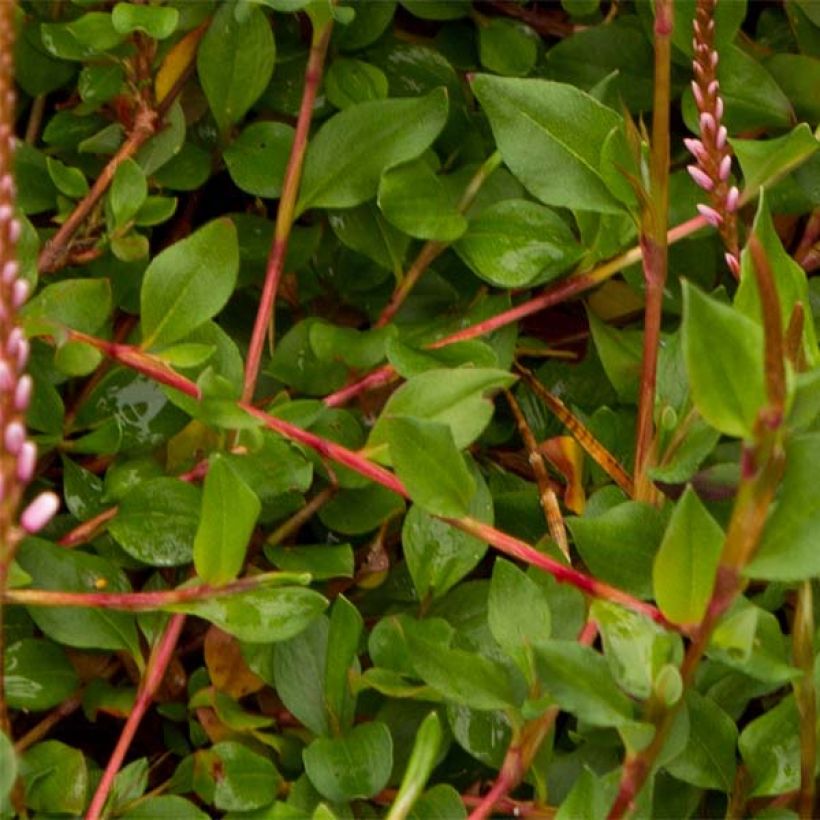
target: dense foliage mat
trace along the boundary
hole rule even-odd
[[[820,356],[815,329],[820,261],[820,13],[814,0],[563,0],[546,4],[513,0],[0,0],[0,658],[0,814],[14,816],[305,818],[614,817],[817,817],[820,529]]]

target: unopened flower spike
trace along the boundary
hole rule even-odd
[[[736,212],[738,205],[738,190],[730,181],[732,155],[727,140],[727,129],[722,123],[724,104],[716,74],[719,57],[714,45],[714,12],[718,0],[697,0],[693,30],[693,75],[692,90],[698,113],[699,139],[685,139],[684,143],[696,162],[686,168],[697,185],[707,194],[708,203],[698,204],[698,211],[720,234],[726,248],[725,259],[731,272],[737,278],[740,270]]]
[[[29,345],[18,322],[17,312],[29,296],[29,282],[20,277],[21,269],[16,255],[22,226],[15,216],[16,187],[12,176],[14,141],[12,130],[14,121],[15,101],[12,66],[14,22],[14,3],[2,2],[0,6],[0,573],[6,575],[18,543],[25,533],[35,533],[46,525],[59,507],[59,497],[51,492],[41,493],[28,503],[18,520],[18,513],[27,486],[35,472],[37,454],[36,445],[26,437],[25,416],[32,395],[32,379],[24,371],[28,359]]]

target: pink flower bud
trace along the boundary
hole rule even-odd
[[[20,378],[15,389],[14,398],[14,406],[17,411],[22,413],[26,411],[30,402],[33,383],[30,375],[24,373]]]
[[[699,119],[701,131],[705,133],[714,132],[716,125],[713,115],[708,112],[702,112]]]
[[[22,514],[20,520],[21,526],[30,534],[36,533],[46,526],[60,507],[60,499],[54,492],[46,491],[37,496],[26,508]]]
[[[728,134],[725,126],[720,126],[717,133],[715,143],[717,148],[721,150],[725,147],[727,139]]]
[[[13,196],[15,192],[15,187],[12,175],[7,173],[0,177],[0,193],[7,194],[5,195]],[[2,130],[0,130],[0,138],[6,138]]]
[[[720,121],[722,119],[724,111],[724,103],[722,97],[717,97],[715,101],[715,106],[714,110],[715,112],[714,116],[716,121]]]
[[[25,440],[25,427],[18,421],[12,421],[7,425],[4,435],[4,441],[5,449],[12,455],[18,455],[22,447]]]
[[[12,291],[12,302],[15,308],[19,308],[24,304],[28,297],[30,289],[28,281],[24,279],[17,279],[14,283]]]
[[[0,392],[4,393],[10,391],[14,385],[13,375],[8,363],[4,360],[0,359]]]
[[[19,240],[22,232],[21,224],[17,219],[12,219],[9,223],[8,234],[9,232],[9,239],[12,244],[16,244]]]
[[[22,339],[17,346],[16,361],[18,371],[23,371],[25,368],[28,361],[29,352],[30,348],[27,340]]]
[[[19,264],[15,261],[12,260],[5,263],[2,269],[2,274],[0,274],[0,278],[2,278],[2,282],[7,285],[13,283],[17,278],[19,274]]]
[[[714,187],[714,182],[704,171],[695,165],[690,165],[686,167],[688,172],[697,185],[707,191],[712,191]]]
[[[701,162],[705,162],[708,157],[708,153],[700,140],[685,137],[683,141],[685,146],[696,159]]]
[[[699,203],[697,209],[703,218],[711,225],[716,228],[720,226],[723,220],[721,215],[713,208],[705,204]]]
[[[719,61],[719,56],[717,51],[711,51],[710,58],[711,66],[714,70],[717,66]]]
[[[732,273],[736,276],[738,276],[740,272],[740,267],[739,262],[736,255],[729,252],[726,252],[724,256],[725,261],[728,267]]]
[[[32,441],[25,441],[17,458],[16,472],[18,480],[26,484],[30,482],[34,474],[37,460],[37,447]]]
[[[739,191],[736,186],[732,186],[727,193],[726,202],[726,210],[731,213],[737,209],[739,202]]]
[[[719,82],[716,80],[712,80],[707,87],[707,91],[709,95],[713,95],[717,94],[719,87]]]
[[[725,155],[721,160],[719,167],[719,176],[721,181],[726,181],[730,175],[731,169],[731,155]]]
[[[693,94],[696,104],[699,109],[703,108],[704,104],[704,100],[702,92],[700,85],[696,82],[692,80],[691,86]]]
[[[697,62],[693,63],[693,68],[695,76],[699,81],[703,81],[704,77],[704,68]]]
[[[24,335],[22,329],[19,327],[13,327],[9,333],[6,344],[6,351],[9,356],[15,357],[20,342],[24,340]]]
[[[2,204],[4,205],[0,205],[0,224],[11,221],[13,214],[11,206],[7,204]]]

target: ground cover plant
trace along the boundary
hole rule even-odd
[[[815,328],[820,260],[820,13],[815,0],[564,0],[550,4],[501,0],[229,0],[0,0],[0,812],[4,816],[332,818],[816,816],[820,491],[820,360]]]

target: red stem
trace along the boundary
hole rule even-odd
[[[286,258],[289,239],[293,223],[303,163],[307,147],[312,115],[333,24],[329,22],[320,29],[314,31],[312,44],[306,68],[303,93],[292,147],[285,175],[277,216],[272,247],[269,257],[264,285],[247,356],[242,397],[244,401],[251,401],[256,386],[266,334],[273,320],[275,301]]]
[[[171,616],[162,635],[153,650],[134,705],[128,717],[86,814],[86,820],[98,820],[102,815],[105,804],[115,779],[138,728],[154,697],[172,657],[185,621],[185,615],[178,614]]]

